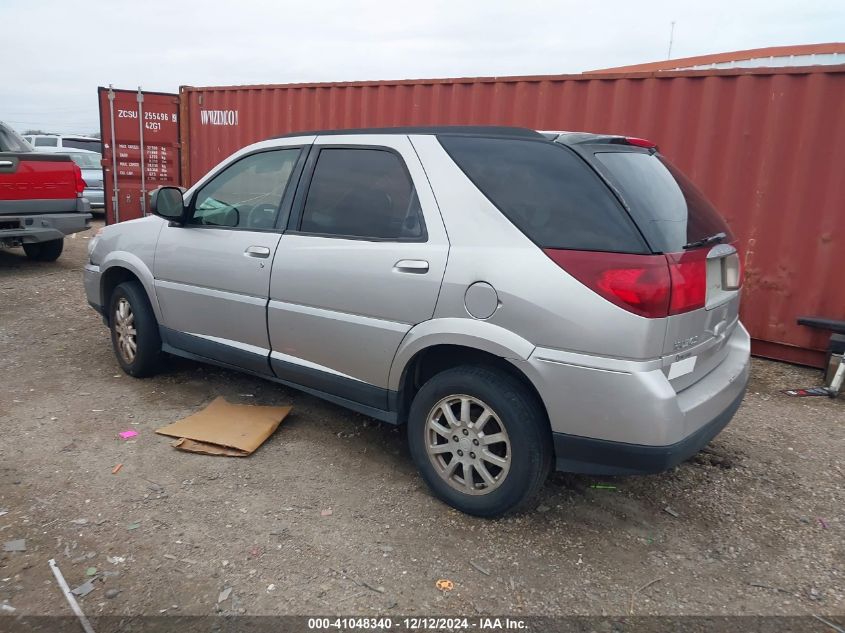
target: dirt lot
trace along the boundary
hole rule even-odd
[[[87,614],[211,614],[219,612],[258,614],[346,613],[445,614],[635,614],[845,614],[845,398],[788,398],[778,390],[818,384],[820,372],[756,360],[748,396],[732,424],[696,459],[662,475],[616,478],[553,475],[532,512],[494,522],[461,515],[431,497],[411,463],[403,431],[269,382],[183,360],[173,360],[165,375],[140,381],[120,373],[101,320],[86,304],[80,279],[88,233],[67,241],[65,254],[54,265],[28,262],[20,250],[0,252],[0,512],[0,542],[26,538],[26,552],[0,553],[0,600],[23,614],[69,614],[46,561],[54,557],[73,588],[85,581],[88,568],[96,568],[95,590],[80,601]],[[200,409],[218,394],[240,403],[293,404],[293,414],[258,452],[246,460],[179,453],[152,430]],[[451,593],[434,588],[440,578],[454,581]],[[118,432],[136,428],[137,440],[120,441]],[[229,587],[230,596],[218,604],[219,593]],[[616,489],[590,487],[598,482]]]

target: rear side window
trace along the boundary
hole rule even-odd
[[[102,142],[95,140],[73,139],[63,138],[63,147],[79,149],[83,149],[99,153],[102,153]]]
[[[551,142],[450,136],[441,136],[439,141],[457,164],[488,199],[518,228],[530,239],[542,248],[641,253],[646,251],[646,246],[632,221],[611,191],[590,167],[571,150]]]
[[[606,167],[640,228],[653,249],[658,252],[681,252],[685,245],[724,232],[727,236],[726,243],[733,240],[729,228],[713,206],[686,176],[661,156],[646,152],[598,152],[595,157]]]
[[[57,147],[58,143],[57,137],[50,137],[36,136],[34,145],[37,147]]]
[[[389,151],[374,149],[325,148],[320,151],[305,203],[300,231],[304,232],[349,237],[391,240],[420,240],[425,238],[419,202],[412,182],[399,156]]]

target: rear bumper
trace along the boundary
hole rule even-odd
[[[92,209],[102,210],[104,207],[104,189],[90,189],[86,188],[83,193],[84,198],[88,200]]]
[[[555,443],[557,470],[597,474],[615,474],[653,472],[668,469],[693,454],[717,434],[730,420],[739,406],[747,384],[750,359],[750,337],[739,323],[730,336],[719,343],[722,360],[708,373],[689,387],[676,392],[660,359],[653,361],[632,361],[584,355],[539,348],[534,351],[528,360],[514,363],[531,379],[544,403],[550,420]]]
[[[693,433],[676,443],[668,446],[656,446],[638,445],[569,435],[562,433],[553,433],[557,470],[577,473],[611,475],[656,473],[667,470],[692,457],[725,428],[740,406],[745,393],[744,388],[730,405],[713,419]]]
[[[86,200],[85,208],[86,212],[41,214],[16,216],[12,215],[6,215],[0,216],[0,246],[15,246],[24,243],[35,243],[61,239],[66,235],[86,230],[89,226],[89,222],[92,216],[87,212],[90,208]]]

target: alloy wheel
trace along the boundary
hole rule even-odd
[[[131,305],[127,299],[121,297],[118,302],[115,311],[114,329],[117,336],[117,344],[118,350],[121,356],[126,363],[131,364],[135,359],[137,351],[137,334],[134,322],[134,315]]]
[[[427,416],[425,430],[425,446],[428,457],[440,477],[456,490],[468,495],[484,495],[496,490],[504,481],[510,469],[512,455],[509,437],[506,428],[494,411],[482,401],[469,395],[449,395],[436,403]]]

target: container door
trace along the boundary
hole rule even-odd
[[[165,185],[178,186],[180,182],[179,129],[178,117],[179,103],[177,94],[120,90],[100,87],[98,91],[100,114],[100,128],[103,151],[102,158],[106,220],[108,224],[142,217],[148,213],[149,194],[158,187]]]
[[[268,362],[269,346],[266,318],[271,266],[281,232],[278,226],[292,195],[285,197],[292,175],[300,164],[301,147],[293,147],[249,154],[235,160],[198,187],[191,197],[191,216],[186,226],[165,226],[160,235],[155,256],[155,287],[163,318],[165,344],[200,356],[259,373],[270,374]]]
[[[375,135],[347,140],[342,136],[318,137],[309,160],[310,180],[297,196],[298,209],[288,232],[283,235],[273,266],[268,314],[272,370],[282,379],[376,409],[387,409],[387,384],[390,365],[401,340],[413,325],[432,318],[446,264],[449,243],[430,187],[408,137],[387,137]]]

